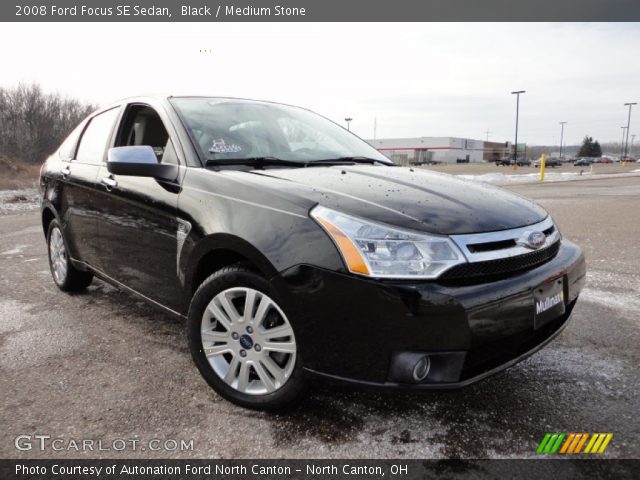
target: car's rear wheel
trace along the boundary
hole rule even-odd
[[[63,291],[69,292],[83,290],[92,282],[93,276],[90,272],[87,272],[76,269],[71,262],[68,253],[67,245],[63,235],[62,230],[57,220],[52,220],[48,228],[47,241],[48,259],[53,279],[56,285]]]
[[[279,302],[277,294],[263,277],[244,266],[237,265],[224,268],[205,280],[194,295],[188,314],[188,338],[193,359],[202,375],[212,388],[223,397],[241,406],[261,410],[278,410],[291,406],[299,398],[304,386],[304,381],[295,334],[288,317]]]

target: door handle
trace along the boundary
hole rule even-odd
[[[60,172],[63,178],[66,178],[71,172],[69,167],[68,166],[64,166],[61,170]]]
[[[106,188],[109,191],[114,188],[118,185],[117,181],[112,177],[108,176],[101,179],[101,182]]]

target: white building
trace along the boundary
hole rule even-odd
[[[405,138],[368,140],[368,143],[395,162],[402,165],[427,163],[431,162],[444,163],[458,163],[481,162],[487,161],[485,153],[485,141],[452,137],[420,137],[418,138]],[[496,161],[493,157],[489,161]]]

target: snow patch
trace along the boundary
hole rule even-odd
[[[596,303],[607,307],[625,311],[627,312],[640,311],[640,298],[635,294],[626,294],[618,292],[614,293],[605,291],[592,289],[587,287],[581,293],[581,300]]]
[[[6,335],[6,341],[0,344],[0,369],[18,369],[46,364],[51,357],[59,356],[74,350],[82,348],[87,342],[86,338],[76,325],[65,325],[66,317],[62,310],[40,310],[27,303],[10,300],[0,301],[0,334]]]
[[[466,174],[456,175],[457,177],[473,181],[500,185],[513,184],[517,184],[536,183],[540,181],[540,176],[539,172],[524,174],[516,174],[508,175],[501,173],[489,173],[478,175],[470,175]],[[630,174],[596,174],[590,171],[560,172],[552,172],[546,171],[544,182],[550,183],[557,182],[573,181],[590,178],[608,178],[624,176]],[[634,171],[636,174],[640,173],[640,169]]]
[[[0,214],[7,214],[35,210],[39,208],[40,202],[40,197],[37,189],[22,189],[18,190],[4,190],[0,191]]]
[[[526,183],[534,183],[539,181],[539,173],[520,174],[506,175],[502,173],[486,173],[488,174],[476,175],[458,175],[459,177],[474,181],[495,184]],[[579,172],[547,172],[545,175],[545,182],[554,182],[574,180],[578,177],[583,176],[594,175],[590,172],[584,172],[581,176]]]
[[[568,374],[566,378],[578,379],[576,378],[598,380],[609,380],[621,378],[625,362],[610,356],[605,357],[595,352],[588,351],[581,347],[562,347],[554,344],[533,356],[521,365],[521,368],[532,369],[539,371],[544,370],[561,374]]]
[[[22,252],[26,247],[25,245],[21,245],[9,250],[4,251],[0,254],[5,255],[14,255],[22,253]]]

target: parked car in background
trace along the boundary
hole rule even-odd
[[[599,163],[608,164],[614,163],[612,159],[608,157],[600,157],[595,160],[595,163]]]
[[[423,169],[399,167],[351,132],[310,110],[274,103],[228,97],[135,97],[117,102],[91,114],[44,163],[40,173],[41,217],[53,282],[64,292],[83,290],[96,276],[187,322],[186,335],[193,361],[207,383],[224,398],[244,407],[266,410],[282,409],[299,399],[309,378],[317,377],[369,387],[421,390],[464,387],[515,364],[546,345],[566,327],[586,278],[585,258],[579,247],[561,235],[557,224],[542,206],[506,190]],[[510,388],[529,388],[512,374]],[[164,363],[155,364],[160,377]]]
[[[582,157],[574,162],[574,166],[589,166],[596,162],[593,158],[589,157]]]
[[[562,164],[559,159],[553,158],[547,158],[545,164],[546,167],[550,167],[553,168],[562,166]],[[534,162],[534,167],[539,168],[541,164],[541,158]]]
[[[514,160],[505,158],[505,159],[495,161],[496,165],[497,166],[510,166],[514,165]],[[531,166],[531,161],[528,159],[522,159],[522,158],[517,160],[517,162],[516,162],[518,166]]]

